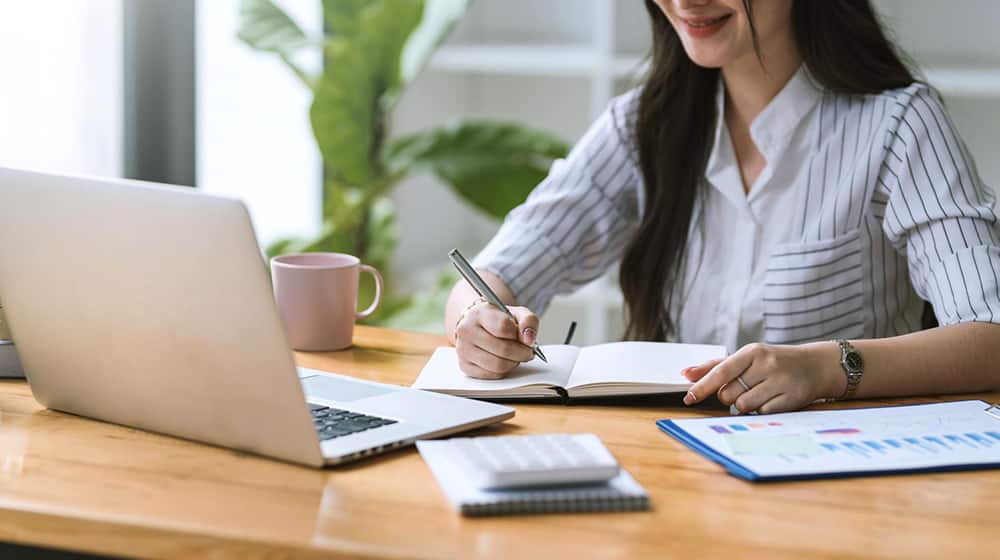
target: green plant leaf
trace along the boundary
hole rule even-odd
[[[330,36],[352,36],[358,33],[361,12],[371,4],[376,3],[380,0],[322,0],[325,25]]]
[[[272,52],[290,53],[303,46],[308,44],[307,36],[298,25],[280,8],[270,0],[240,0],[240,22],[238,32],[238,38],[251,47],[257,50]]]
[[[404,84],[412,82],[426,65],[433,53],[467,11],[469,0],[426,0],[421,21],[418,27],[412,32],[407,41],[400,60],[402,80]]]
[[[237,37],[254,50],[276,53],[286,65],[307,85],[312,86],[313,78],[292,61],[292,55],[298,50],[306,46],[315,45],[315,41],[309,39],[298,24],[279,7],[270,0],[240,0],[240,19]]]
[[[365,236],[367,240],[367,245],[363,258],[366,262],[377,263],[382,266],[386,266],[390,263],[398,242],[396,227],[396,213],[393,201],[387,197],[380,197],[371,207],[368,213]]]
[[[316,86],[314,99],[310,112],[311,123],[327,172],[336,183],[365,188],[382,174],[380,168],[386,116],[398,96],[401,85],[399,66],[400,54],[406,41],[421,19],[424,2],[417,0],[373,0],[366,2],[350,1],[342,5],[355,10],[350,18],[343,16],[345,22],[349,20],[354,28],[343,22],[339,24],[343,33],[330,37],[325,48],[326,60],[324,70]],[[339,13],[341,3],[331,0],[325,3],[327,20]]]
[[[437,278],[432,285],[413,294],[409,302],[385,318],[380,324],[387,327],[392,328],[439,334],[444,334],[444,311],[449,293],[457,280],[458,275],[454,268],[448,267],[440,271]]]
[[[377,72],[374,77],[382,89],[380,102],[382,110],[388,112],[398,95],[403,84],[400,70],[403,50],[411,36],[422,22],[425,4],[424,0],[382,0],[373,4],[361,14],[361,27],[356,38],[368,56],[375,60]]]
[[[310,111],[311,123],[327,172],[335,182],[357,185],[367,184],[372,177],[371,154],[373,147],[373,133],[371,122],[374,117],[373,101],[377,90],[370,75],[372,70],[363,52],[356,50],[348,41],[334,40],[329,43],[326,50],[328,62],[316,86],[314,99]]]
[[[391,145],[386,153],[386,167],[390,173],[401,173],[426,168],[431,170],[451,187],[462,198],[480,210],[497,219],[501,219],[515,206],[523,202],[532,189],[545,177],[553,160],[565,156],[569,148],[565,142],[552,134],[513,123],[486,121],[468,121],[459,125],[423,131],[401,138]]]
[[[475,163],[463,162],[447,162],[437,166],[435,170],[438,176],[455,190],[461,198],[494,219],[501,220],[514,208],[524,202],[531,190],[541,182],[547,174],[545,168],[534,168],[516,164],[486,162]]]
[[[301,240],[295,239],[288,238],[284,239],[280,239],[269,244],[265,250],[265,254],[269,259],[279,255],[297,252],[296,246],[304,244]]]

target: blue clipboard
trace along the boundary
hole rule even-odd
[[[663,419],[656,422],[657,426],[663,431],[673,437],[692,450],[724,467],[733,476],[752,482],[762,480],[758,474],[726,456],[693,436],[669,419]]]
[[[657,427],[690,449],[720,465],[731,475],[750,482],[773,482],[803,480],[813,480],[873,476],[981,470],[1000,468],[1000,462],[968,464],[954,464],[929,467],[883,469],[797,474],[771,475],[762,475],[701,440],[696,437],[670,419],[661,419],[656,422]],[[986,407],[983,412],[1000,420],[1000,404],[990,405],[978,400]],[[916,404],[900,406],[928,406]]]

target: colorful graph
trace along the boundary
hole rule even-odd
[[[961,434],[928,435],[916,437],[888,438],[877,440],[846,441],[834,443],[830,442],[822,442],[818,444],[824,449],[833,453],[847,453],[862,457],[870,457],[892,453],[905,452],[914,453],[922,455],[931,455],[954,452],[959,449],[985,449],[1000,445],[1000,433],[992,432],[979,433],[969,432]]]
[[[715,432],[721,434],[728,434],[736,432],[743,432],[747,431],[765,429],[769,427],[782,427],[782,422],[771,421],[766,423],[759,422],[739,423],[733,423],[726,426],[722,425],[710,425],[709,427]]]
[[[822,454],[823,450],[809,434],[793,434],[757,432],[743,432],[725,436],[731,452],[735,455],[770,456],[779,456],[783,457],[796,456],[808,456]]]
[[[853,427],[825,428],[803,432],[772,431],[767,428],[781,427],[780,423],[743,422],[711,425],[713,431],[724,436],[732,452],[737,455],[782,456],[785,460],[827,452],[860,458],[871,458],[897,456],[900,452],[911,455],[931,456],[962,451],[983,450],[994,447],[1000,448],[1000,432],[990,431],[861,439],[863,430]]]
[[[688,432],[692,438],[711,450],[737,477],[750,473],[761,478],[802,477],[896,471],[916,471],[942,469],[1000,467],[1000,415],[987,414],[988,404],[982,401],[960,401],[934,404],[835,410],[810,410],[779,415],[739,416],[675,420],[670,423],[673,428]]]
[[[861,433],[861,430],[854,428],[834,428],[830,429],[815,430],[817,434],[826,435],[851,435]]]

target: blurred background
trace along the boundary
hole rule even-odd
[[[233,0],[0,0],[0,165],[72,173],[127,177],[192,186],[210,192],[240,197],[249,205],[263,249],[306,247],[281,242],[290,238],[311,239],[324,236],[324,199],[329,200],[330,161],[326,171],[309,116],[314,97],[310,79],[324,77],[321,51],[308,43],[331,29],[321,0],[275,0],[273,4],[295,27],[247,29],[248,3]],[[641,0],[476,0],[454,4],[457,24],[420,74],[404,81],[398,104],[387,118],[387,137],[396,138],[461,121],[487,118],[516,122],[572,144],[613,96],[634,86],[649,43],[648,18]],[[1000,3],[990,0],[876,0],[875,4],[902,47],[912,56],[929,82],[941,92],[988,185],[1000,185],[1000,53]],[[490,202],[465,193],[438,160],[434,167],[416,168],[385,194],[393,208],[395,249],[378,255],[389,268],[404,314],[382,319],[397,326],[441,330],[440,309],[447,251],[456,246],[471,258],[500,225],[488,210]],[[612,274],[571,296],[558,299],[542,319],[543,342],[560,340],[570,320],[579,321],[576,342],[587,345],[620,337],[621,299]],[[532,136],[531,148],[551,158],[559,143]],[[467,145],[465,136],[440,133],[433,137]],[[271,2],[249,2],[255,16]]]

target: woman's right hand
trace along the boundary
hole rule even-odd
[[[481,299],[474,302],[463,314],[455,327],[455,345],[458,356],[460,369],[470,377],[484,379],[501,379],[520,363],[532,360],[534,356],[533,350],[539,323],[538,317],[527,308],[513,306],[508,308],[516,319],[516,322],[494,306]]]

